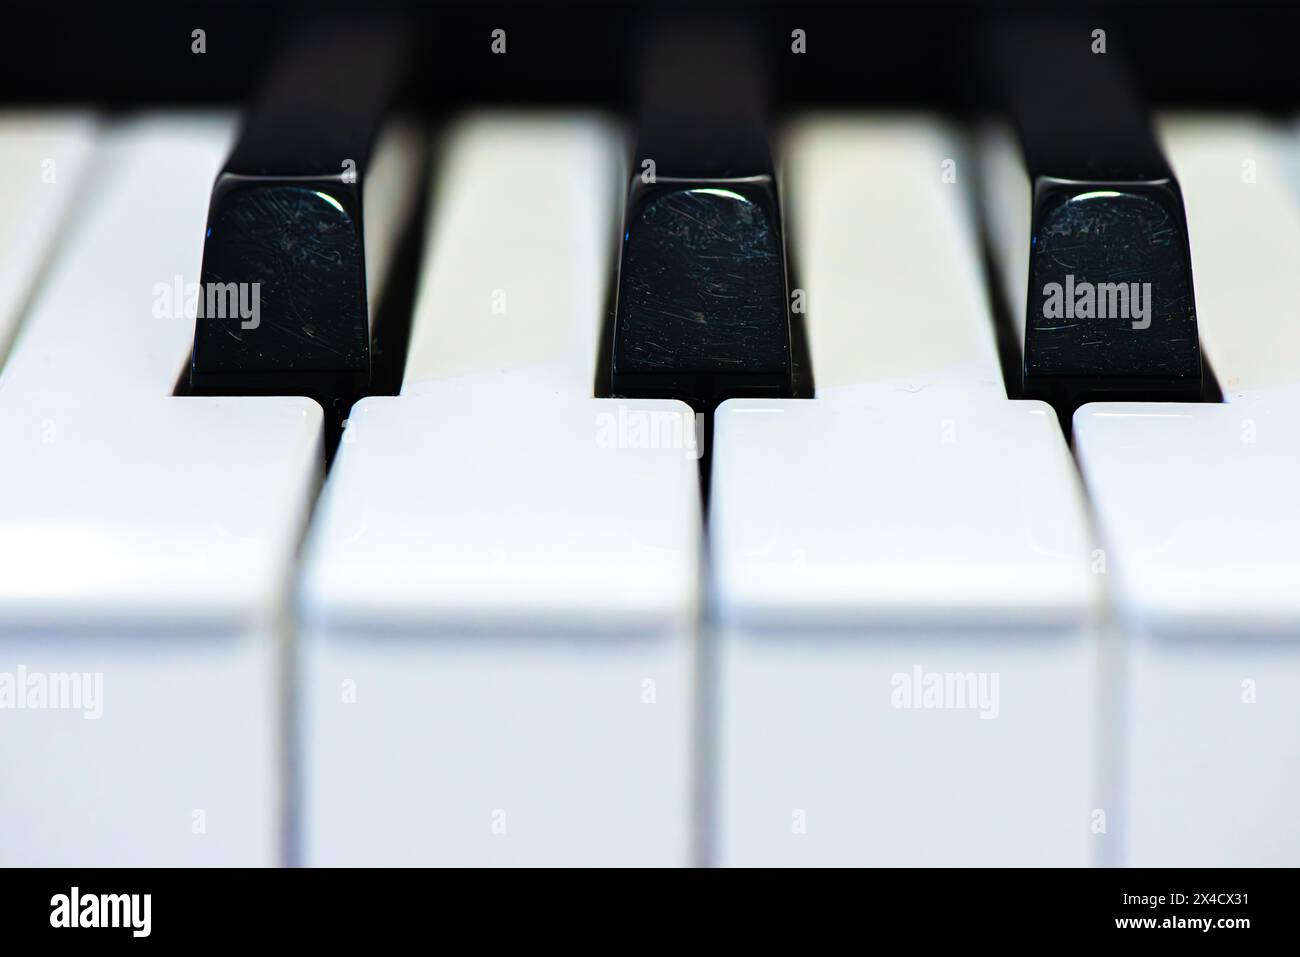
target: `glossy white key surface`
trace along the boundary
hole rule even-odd
[[[1074,415],[1075,444],[1106,552],[1107,580],[1120,633],[1109,705],[1123,717],[1109,746],[1120,756],[1116,795],[1121,841],[1115,861],[1131,865],[1293,865],[1300,862],[1300,830],[1294,810],[1300,795],[1300,609],[1295,587],[1300,565],[1291,545],[1300,529],[1294,490],[1300,475],[1300,364],[1293,344],[1300,315],[1300,280],[1291,264],[1300,254],[1300,216],[1292,172],[1297,142],[1290,132],[1249,118],[1167,121],[1161,131],[1186,200],[1201,341],[1224,391],[1225,404],[1102,403],[1085,406]]]
[[[476,117],[449,131],[439,175],[430,262],[422,278],[410,361],[401,396],[366,399],[355,407],[308,539],[301,599],[305,858],[314,864],[685,864],[691,862],[692,719],[700,514],[694,419],[680,402],[593,400],[595,348],[616,221],[621,145],[611,129],[588,119]],[[492,313],[493,292],[504,291],[504,312]]]
[[[232,125],[224,119],[160,116],[127,121],[108,131],[90,163],[107,174],[99,192],[87,198],[9,357],[0,398],[0,442],[7,464],[0,477],[0,665],[0,673],[54,676],[76,672],[101,685],[100,716],[87,720],[79,709],[32,706],[7,713],[0,741],[0,817],[18,825],[0,835],[0,861],[12,864],[270,864],[283,860],[284,758],[281,739],[283,607],[294,552],[320,468],[321,412],[312,401],[294,398],[189,398],[170,394],[189,353],[194,319],[164,290],[196,280],[209,192],[229,144]]]
[[[727,865],[1087,864],[1093,854],[1095,642],[1089,631],[1095,592],[1080,488],[1054,415],[1043,403],[1006,401],[969,215],[973,178],[955,136],[925,119],[846,118],[801,124],[787,141],[785,182],[796,249],[818,250],[804,277],[818,397],[809,401],[731,400],[717,411],[710,516],[711,589],[717,620],[713,860]]]
[[[1242,399],[1228,404],[1102,403],[1087,406],[1076,416],[1077,450],[1110,547],[1120,556],[1112,581],[1118,606],[1128,622],[1141,631],[1171,637],[1239,634],[1289,636],[1300,622],[1300,595],[1290,585],[1300,571],[1300,560],[1287,535],[1300,529],[1300,512],[1291,502],[1291,481],[1300,474],[1300,450],[1293,443],[1300,401],[1267,400]]]
[[[508,390],[498,395],[450,390],[424,397],[372,397],[356,405],[349,421],[349,443],[329,481],[318,529],[318,559],[308,580],[312,619],[331,626],[391,630],[659,631],[680,625],[684,597],[694,593],[696,569],[682,558],[693,553],[697,514],[673,511],[698,486],[692,415],[679,403],[556,398],[532,406]],[[656,433],[685,436],[677,448],[637,448],[626,427],[618,447],[620,410]],[[393,476],[394,459],[382,453],[401,447],[403,467]]]
[[[84,181],[83,173],[96,133],[94,118],[86,114],[0,113],[0,250],[0,364],[4,358],[29,298],[33,293],[42,268],[55,245],[62,226]]]
[[[969,399],[963,402],[906,393],[773,404],[759,400],[730,400],[719,414],[714,470],[716,497],[711,507],[715,579],[723,618],[756,632],[779,629],[982,628],[1071,628],[1080,624],[1094,584],[1082,571],[1085,555],[1077,484],[1052,412],[1041,403]]]

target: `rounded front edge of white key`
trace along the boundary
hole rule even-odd
[[[955,393],[896,393],[797,401],[731,400],[717,410],[710,520],[713,594],[722,623],[755,633],[796,629],[869,632],[955,627],[1074,632],[1095,615],[1097,584],[1089,569],[1090,542],[1081,489],[1052,411],[1045,404]]]
[[[1293,546],[1300,532],[1300,512],[1294,507],[1294,490],[1300,481],[1300,390],[1283,390],[1227,403],[1099,403],[1082,406],[1074,415],[1075,449],[1094,505],[1118,612],[1130,627],[1143,634],[1179,638],[1232,634],[1239,637],[1290,638],[1300,626],[1300,557]]]
[[[464,633],[657,634],[688,627],[698,605],[700,514],[696,420],[686,405],[676,401],[568,398],[545,392],[531,398],[514,390],[472,389],[450,385],[416,395],[365,399],[355,407],[308,541],[301,597],[302,614],[309,627],[331,631]]]
[[[312,400],[294,397],[157,398],[103,403],[68,394],[31,394],[0,404],[0,439],[6,450],[6,467],[0,475],[0,537],[7,545],[0,557],[0,619],[6,632],[95,632],[238,631],[272,621],[282,601],[290,567],[321,467],[321,410]]]

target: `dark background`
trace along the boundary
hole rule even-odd
[[[407,16],[423,45],[423,70],[415,95],[429,111],[493,102],[628,105],[630,55],[645,19],[663,20],[684,13],[738,14],[750,18],[784,56],[773,58],[773,91],[788,105],[919,106],[954,112],[980,108],[985,95],[978,66],[982,30],[1002,18],[1068,17],[1088,32],[1096,26],[1107,30],[1108,49],[1130,61],[1151,101],[1158,105],[1217,106],[1242,105],[1283,114],[1300,103],[1295,25],[1300,5],[1284,2],[1168,2],[1084,3],[951,0],[738,3],[733,0],[642,0],[420,3],[379,0],[254,2],[250,0],[101,3],[11,3],[0,32],[0,99],[6,106],[88,103],[121,108],[239,101],[249,94],[288,36],[322,16]],[[499,26],[507,31],[508,55],[491,55],[490,31]],[[789,55],[790,30],[807,30],[808,53]],[[190,53],[192,29],[207,30],[207,53]]]

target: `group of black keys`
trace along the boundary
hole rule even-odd
[[[647,33],[639,62],[638,136],[632,161],[613,299],[597,363],[593,395],[681,399],[706,416],[727,397],[806,398],[814,393],[801,314],[792,308],[781,202],[768,139],[770,78],[761,46],[743,29],[663,30]],[[397,392],[409,313],[385,318],[385,303],[368,303],[363,198],[377,139],[399,102],[413,67],[412,45],[401,30],[380,26],[367,30],[322,30],[299,40],[275,65],[212,192],[201,283],[258,282],[260,315],[255,329],[223,316],[198,316],[191,368],[178,390],[207,395],[307,395],[322,403],[331,454],[352,403],[365,395]],[[1015,126],[1033,193],[1026,332],[1006,381],[1012,397],[1045,398],[1067,424],[1074,408],[1091,399],[1205,401],[1215,389],[1199,348],[1184,203],[1135,83],[1118,58],[1090,55],[1085,36],[1063,32],[1031,36],[1009,30],[988,41],[990,67],[1001,105]],[[1137,265],[1157,292],[1148,327],[1113,321],[1061,322],[1045,315],[1039,291],[1059,277],[1064,262],[1079,281],[1109,282],[1111,270],[1131,277]],[[917,290],[918,315],[890,320],[923,322],[924,290]],[[414,276],[415,259],[391,266]],[[396,299],[400,283],[388,282],[383,296]]]

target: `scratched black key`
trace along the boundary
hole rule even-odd
[[[609,369],[609,393],[616,396],[672,397],[706,410],[725,397],[792,395],[790,315],[780,203],[766,134],[763,72],[752,38],[741,30],[720,26],[674,24],[650,36],[642,62],[640,127],[625,215]]]
[[[1052,402],[1066,416],[1081,403],[1093,400],[1199,400],[1205,393],[1192,281],[1187,222],[1178,182],[1158,142],[1148,112],[1117,50],[1100,51],[1099,38],[1089,27],[998,30],[989,46],[999,90],[1016,128],[1032,192],[1028,281],[1023,334],[1023,394]]]
[[[416,206],[420,142],[394,122],[391,113],[410,62],[409,38],[394,26],[323,27],[294,42],[281,57],[247,117],[243,130],[213,189],[205,238],[190,384],[193,394],[309,395],[325,407],[327,427],[336,429],[353,402],[366,393],[371,377],[372,318],[398,238]]]

